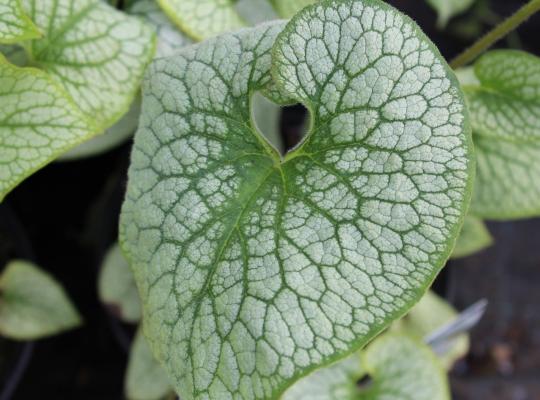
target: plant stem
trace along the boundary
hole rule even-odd
[[[499,40],[511,32],[537,12],[540,11],[540,0],[531,0],[514,14],[508,18],[480,39],[468,49],[451,61],[450,66],[455,69],[465,66],[475,59]]]
[[[31,358],[34,346],[34,342],[27,342],[24,347],[19,358],[15,367],[6,382],[5,385],[0,394],[0,400],[10,400],[23,376],[25,371],[27,368]]]

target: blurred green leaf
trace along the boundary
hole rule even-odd
[[[76,327],[81,324],[81,319],[78,313],[69,300],[61,286],[48,274],[29,262],[20,260],[16,260],[9,263],[0,276],[0,334],[9,338],[19,340],[33,340],[53,335]]]
[[[165,372],[156,360],[152,354],[141,329],[139,329],[136,335],[131,348],[125,380],[125,389],[127,400],[159,400],[164,398],[168,393],[173,392]]]
[[[98,291],[100,299],[107,306],[122,320],[129,323],[135,323],[141,320],[141,306],[138,292],[132,272],[118,245],[116,243],[108,252],[102,265],[98,279]]]

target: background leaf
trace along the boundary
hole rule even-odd
[[[109,250],[101,267],[98,282],[98,292],[101,301],[108,306],[115,315],[125,322],[135,323],[141,320],[141,306],[138,292],[132,272],[117,243]]]
[[[431,5],[437,12],[438,16],[437,26],[441,29],[447,26],[449,20],[453,17],[462,13],[470,8],[474,4],[475,0],[427,0],[427,3]]]
[[[246,21],[239,15],[234,6],[233,1],[229,0],[157,0],[160,5],[165,12],[175,23],[180,29],[191,37],[196,40],[202,40],[216,35],[220,33],[235,30],[247,25]]]
[[[22,180],[70,148],[94,135],[97,130],[80,111],[63,89],[44,72],[31,68],[19,68],[9,64],[0,54],[0,200]]]
[[[135,337],[130,353],[125,381],[125,391],[128,400],[159,400],[164,399],[166,395],[172,391],[168,378],[164,371],[152,354],[144,336],[139,328]]]
[[[104,131],[126,113],[137,91],[144,71],[154,52],[154,43],[152,30],[133,17],[129,17],[100,1],[94,0],[22,0],[25,10],[45,36],[29,43],[28,50],[34,63],[46,71],[66,89],[80,109]]]
[[[317,371],[299,381],[285,393],[283,400],[443,400],[450,399],[448,384],[445,372],[429,347],[419,341],[405,335],[385,334],[378,338],[364,351],[353,355],[344,360]],[[369,377],[366,383],[358,385],[358,381],[363,377]]]
[[[155,0],[138,0],[129,10],[130,14],[140,17],[145,22],[155,29],[157,36],[157,44],[156,57],[164,57],[172,55],[178,50],[193,43],[193,40],[188,37],[179,30],[159,7]]]
[[[457,258],[466,257],[478,252],[492,245],[493,243],[493,239],[484,222],[480,219],[470,215],[465,218],[465,221],[452,255],[452,258]]]
[[[474,65],[474,74],[478,80],[478,84],[465,84],[464,88],[468,101],[471,114],[471,120],[474,132],[480,135],[500,138],[512,141],[540,140],[540,58],[531,54],[521,51],[509,50],[495,50],[484,54]]]
[[[39,269],[34,265],[25,261],[17,260],[9,263],[0,276],[0,334],[9,338],[19,340],[33,340],[53,335],[76,327],[81,324],[81,319],[76,310],[70,302],[61,286],[49,275]]]
[[[283,18],[291,18],[301,10],[307,6],[315,3],[317,0],[269,0],[273,5],[278,15],[279,15]]]
[[[540,158],[540,142],[515,142],[493,137],[486,137],[482,135],[475,135],[475,140],[477,159],[477,174],[471,209],[472,214],[485,219],[498,220],[527,218],[540,215]]]

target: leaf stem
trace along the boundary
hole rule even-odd
[[[499,40],[511,32],[537,12],[540,11],[540,0],[532,0],[519,9],[519,10],[481,38],[469,48],[451,61],[450,66],[455,69],[465,66],[475,59]]]
[[[31,359],[34,347],[34,342],[27,342],[25,344],[14,369],[12,371],[4,386],[0,395],[0,400],[10,400],[24,375],[27,368]]]

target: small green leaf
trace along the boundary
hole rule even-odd
[[[103,130],[109,127],[126,113],[139,87],[141,77],[154,52],[154,42],[152,30],[137,19],[126,15],[98,0],[23,0],[24,9],[44,34],[43,38],[29,42],[28,50],[33,63],[46,71],[63,86],[83,112],[95,121]]]
[[[464,224],[455,246],[454,251],[452,254],[452,258],[457,258],[466,257],[478,252],[492,245],[493,244],[493,240],[486,226],[482,220],[473,216],[469,215],[465,219]]]
[[[173,390],[163,369],[155,359],[150,350],[140,328],[136,335],[130,352],[127,370],[125,380],[125,391],[128,400],[158,400],[162,399]]]
[[[338,359],[365,344],[419,300],[452,251],[468,203],[472,171],[470,134],[463,99],[455,77],[439,53],[412,20],[380,1],[339,0],[308,7],[295,17],[275,41],[284,24],[279,22],[227,34],[184,49],[172,58],[155,60],[143,88],[143,114],[134,145],[128,190],[121,217],[121,244],[133,268],[143,300],[145,330],[153,351],[164,366],[184,400],[210,398],[275,399],[300,376]],[[311,130],[304,142],[282,159],[252,124],[250,101],[252,94],[273,84],[308,107],[311,113]]]
[[[98,281],[98,289],[100,300],[105,304],[110,307],[112,311],[116,313],[119,318],[128,323],[137,323],[141,318],[141,306],[138,291],[131,271],[128,263],[122,254],[118,245],[114,245],[108,252],[102,265]]]
[[[177,29],[170,20],[159,7],[155,0],[138,0],[129,10],[130,14],[137,16],[154,28],[157,34],[157,44],[156,57],[163,57],[172,55],[178,50],[193,43],[193,41]]]
[[[534,140],[540,140],[540,58],[522,51],[508,50],[498,50],[485,53],[474,65],[474,74],[478,81],[477,84],[464,82],[463,86],[468,101],[473,129],[475,134],[515,141]]]
[[[467,10],[474,4],[475,0],[427,0],[428,4],[429,4],[436,10],[438,14],[438,18],[437,25],[440,29],[445,28],[451,18],[460,14]]]
[[[395,323],[392,328],[399,332],[403,332],[416,337],[421,340],[438,329],[455,320],[458,316],[457,312],[451,305],[431,291],[428,291],[422,298],[419,303],[415,305],[405,317]],[[451,369],[455,362],[466,355],[469,349],[469,338],[467,334],[461,334],[451,340],[445,353],[438,356],[446,369]]]
[[[494,220],[502,220],[528,218],[540,215],[540,142],[516,142],[494,137],[475,135],[474,139],[477,159],[477,173],[470,213],[483,219]]]
[[[447,377],[445,373],[431,349],[421,342],[404,335],[385,334],[374,341],[365,351],[353,355],[344,360],[315,372],[297,383],[285,393],[283,400],[450,400]],[[357,384],[358,380],[367,375],[371,381],[364,387]]]
[[[0,200],[22,180],[73,146],[89,138],[97,131],[82,113],[63,89],[47,74],[37,69],[16,67],[9,64],[0,54]]]
[[[76,327],[81,324],[81,319],[62,288],[50,275],[42,271],[29,262],[16,260],[9,263],[0,276],[0,335],[19,340],[33,340],[53,335]]]
[[[39,37],[40,33],[37,28],[24,12],[19,1],[20,0],[2,0],[2,4],[0,4],[0,43],[13,43]]]

